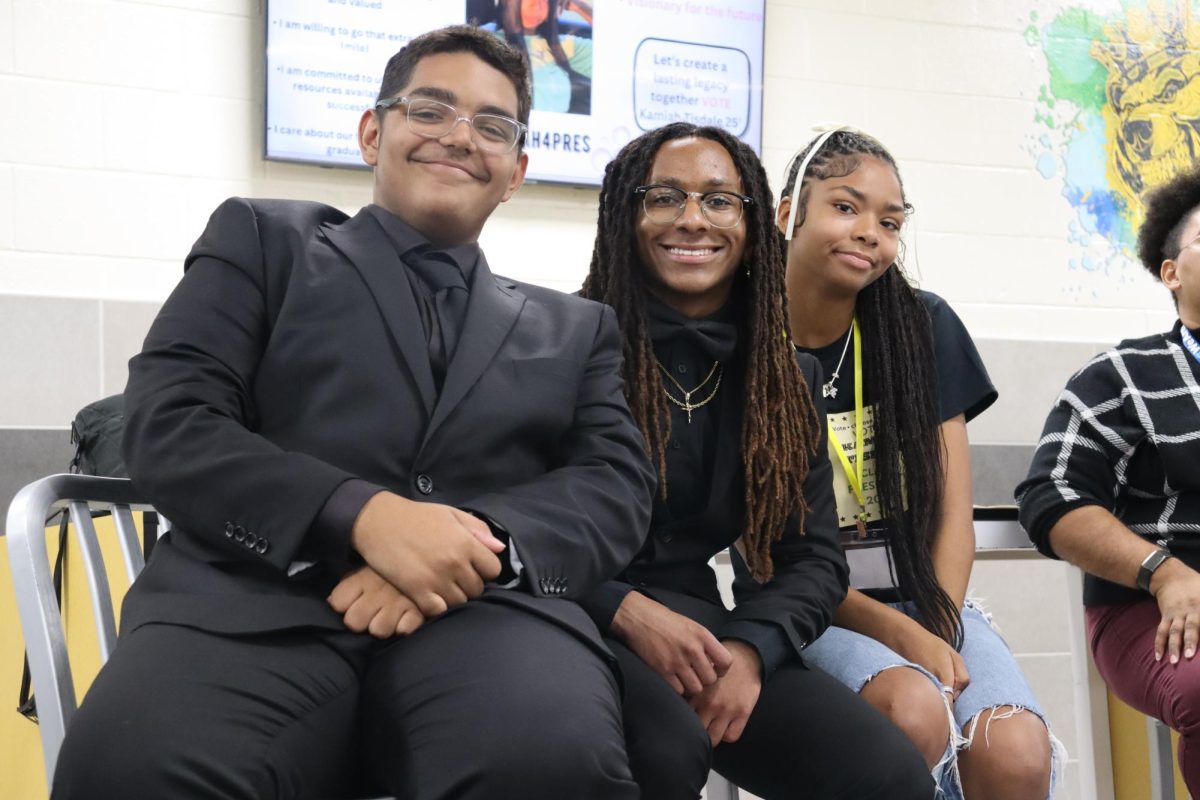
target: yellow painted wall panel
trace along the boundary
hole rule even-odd
[[[0,770],[0,798],[19,800],[42,798],[48,795],[44,771],[40,736],[37,726],[15,712],[20,684],[24,643],[21,633],[9,566],[8,551],[6,546],[0,549],[0,633],[4,646],[0,654],[0,746],[4,754],[4,768]],[[78,696],[82,697],[93,680],[99,668],[97,639],[86,578],[76,540],[68,541],[64,586],[64,611],[72,671]],[[114,599],[114,606],[118,611],[128,585],[112,521],[106,517],[95,521]],[[47,549],[52,564],[57,550],[58,526],[47,529]]]
[[[1109,692],[1108,697],[1108,709],[1112,754],[1114,796],[1118,800],[1151,800],[1149,750],[1147,731],[1147,718]],[[1186,800],[1189,796],[1180,774],[1176,758],[1175,771],[1175,797],[1179,800]],[[1172,732],[1172,753],[1178,752],[1178,734]]]

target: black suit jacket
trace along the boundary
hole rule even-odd
[[[335,488],[355,476],[407,497],[473,509],[506,528],[524,565],[529,591],[489,590],[490,600],[519,604],[595,641],[595,629],[574,603],[565,602],[612,576],[629,561],[645,537],[655,479],[622,393],[620,343],[614,314],[606,306],[493,276],[482,256],[473,274],[466,317],[440,396],[436,394],[420,319],[402,262],[377,221],[364,211],[353,217],[316,203],[231,199],[218,208],[186,261],[184,277],[159,314],[130,370],[124,452],[130,476],[177,528],[158,547],[124,604],[123,631],[157,620],[225,632],[248,632],[307,626],[342,629],[342,620],[324,601],[337,573],[346,556],[346,539],[315,534],[313,523]],[[289,578],[289,566],[314,559],[319,566]]]
[[[722,605],[716,577],[708,562],[713,555],[734,545],[744,527],[743,470],[741,450],[742,400],[734,385],[722,413],[707,506],[698,514],[669,522],[664,501],[656,498],[650,535],[638,555],[616,580],[606,582],[582,602],[602,630],[607,630],[617,608],[627,592],[636,589],[687,616],[690,604],[674,595],[694,597],[715,605]],[[744,579],[739,585],[744,591],[716,634],[742,638],[741,622],[765,623],[781,630],[796,655],[830,626],[834,610],[844,598],[848,588],[848,568],[838,540],[838,526],[824,424],[824,400],[814,391],[814,400],[822,433],[816,453],[809,453],[809,473],[803,488],[807,509],[803,533],[794,517],[771,550],[775,570],[773,579],[763,586]],[[797,354],[798,362],[809,388],[821,386],[821,367],[812,355]],[[732,551],[735,567],[745,568],[736,552]]]

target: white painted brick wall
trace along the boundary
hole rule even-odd
[[[13,226],[14,222],[14,185],[13,168],[9,165],[0,165],[0,253],[11,250],[13,246],[14,236]]]
[[[25,297],[91,298],[117,313],[132,313],[123,300],[161,302],[179,277],[182,260],[218,201],[233,194],[322,200],[351,212],[371,199],[370,173],[263,161],[263,3],[252,0],[91,0],[0,0],[0,304],[26,314],[20,329],[41,331],[34,354],[14,339],[6,352],[28,370],[0,385],[0,424],[65,424],[71,411],[98,392],[119,389],[122,359],[136,346],[138,320],[109,333],[103,380],[95,356],[104,317],[89,305],[63,299],[60,308],[86,311],[66,336],[55,335],[55,304]],[[778,183],[787,160],[820,122],[846,122],[873,132],[896,153],[916,216],[913,269],[924,286],[950,299],[977,338],[1102,342],[1164,328],[1173,318],[1166,293],[1146,275],[1087,285],[1066,267],[1076,253],[1065,237],[1073,214],[1056,183],[1037,176],[1030,153],[1038,89],[1047,79],[1044,58],[1021,36],[1034,7],[1047,22],[1059,6],[1049,0],[767,0],[763,145],[768,174]],[[596,212],[596,190],[530,185],[498,210],[482,241],[497,272],[567,290],[578,288],[590,258]],[[1002,623],[1022,647],[1032,678],[1066,724],[1082,708],[1036,665],[1080,645],[1011,613]],[[80,365],[87,375],[79,395],[49,409],[36,398],[60,395],[61,371],[30,372],[55,360],[50,346],[61,348],[61,362]],[[1064,796],[1083,797],[1078,761]],[[1081,744],[1088,731],[1076,730],[1064,737]],[[1043,378],[1060,386],[1066,374]],[[1011,582],[997,579],[997,595]]]
[[[231,194],[319,199],[351,211],[370,199],[368,174],[262,161],[263,71],[261,2],[250,0],[159,0],[155,2],[0,0],[0,105],[6,113],[0,141],[0,293],[115,297],[114,286],[127,287],[129,299],[160,299],[171,282],[157,271],[181,260],[217,201]],[[816,122],[845,121],[876,133],[898,156],[911,201],[918,207],[916,252],[924,285],[950,298],[976,336],[1089,340],[1113,336],[1113,310],[1138,333],[1168,325],[1171,309],[1162,291],[1148,278],[1078,291],[1065,265],[1074,253],[1064,240],[1072,214],[1054,182],[1039,178],[1028,153],[1037,89],[1046,79],[1043,58],[1020,36],[1033,6],[1052,13],[1048,2],[768,0],[766,33],[764,159],[773,180]],[[587,267],[593,233],[595,191],[531,186],[498,213],[483,240],[498,271],[567,289],[575,288]],[[104,274],[104,265],[123,260],[132,264],[120,280]],[[527,249],[532,237],[547,246]]]

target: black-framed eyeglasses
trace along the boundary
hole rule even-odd
[[[435,139],[445,136],[460,122],[467,122],[476,135],[476,141],[481,150],[489,153],[500,154],[511,152],[521,140],[527,128],[524,124],[507,116],[489,113],[479,113],[472,117],[462,116],[454,106],[427,98],[402,96],[380,101],[374,107],[381,112],[399,105],[406,105],[406,124],[412,132],[423,137]]]
[[[1197,233],[1197,235],[1187,242],[1183,242],[1175,258],[1177,260],[1182,255],[1185,250],[1194,245],[1200,244],[1200,233]]]
[[[648,185],[635,188],[634,194],[642,196],[644,212],[650,221],[657,224],[670,224],[681,217],[690,198],[695,197],[704,218],[716,228],[731,228],[737,226],[742,218],[745,206],[753,203],[753,198],[733,192],[722,191],[700,192],[688,192],[673,186],[661,185]]]

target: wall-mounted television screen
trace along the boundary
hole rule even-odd
[[[470,21],[527,50],[533,71],[534,99],[527,142],[530,180],[598,186],[606,164],[624,144],[642,132],[676,120],[724,127],[758,151],[761,143],[761,101],[764,0],[268,0],[266,30],[266,158],[333,166],[362,167],[356,134],[360,113],[373,104],[386,60],[413,37],[440,26]]]

